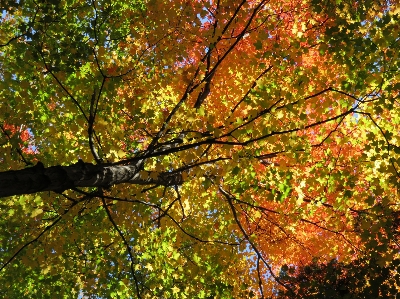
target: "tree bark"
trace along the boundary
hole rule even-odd
[[[13,170],[0,173],[0,197],[25,194],[29,194],[44,191],[51,191],[60,192],[77,187],[108,187],[123,183],[127,183],[145,185],[161,185],[165,186],[180,185],[183,181],[181,173],[159,173],[139,170],[137,165],[97,165],[81,162],[67,166],[54,166],[45,168],[40,161],[36,166],[19,170]]]

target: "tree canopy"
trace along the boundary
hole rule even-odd
[[[190,0],[5,0],[1,2],[0,35],[0,294],[4,298],[264,298],[331,298],[330,292],[347,298],[394,297],[400,290],[399,265],[400,93],[400,4],[394,0],[301,0]]]

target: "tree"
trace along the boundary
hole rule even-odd
[[[245,1],[114,1],[3,1],[0,25],[1,165],[0,181],[1,211],[1,293],[5,298],[36,297],[70,297],[82,294],[96,298],[267,298],[285,291],[293,295],[297,290],[279,274],[282,266],[288,264],[298,268],[318,258],[322,264],[334,258],[345,265],[370,259],[385,267],[398,257],[397,205],[399,142],[399,4],[395,1]]]
[[[395,286],[400,279],[398,271],[399,267],[399,260],[395,259],[390,265],[384,266],[378,265],[374,259],[358,260],[353,261],[349,264],[345,264],[332,260],[325,264],[319,264],[315,262],[307,266],[303,266],[299,269],[284,267],[281,273],[281,278],[292,285],[292,289],[297,290],[294,294],[286,292],[278,297],[281,298],[360,298],[395,298],[398,294],[398,290]],[[288,273],[297,274],[292,276]]]

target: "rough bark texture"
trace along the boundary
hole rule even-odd
[[[138,171],[137,165],[95,165],[81,161],[77,163],[69,166],[54,166],[46,168],[40,162],[34,167],[13,171],[0,172],[0,197],[25,194],[29,194],[44,191],[52,191],[59,192],[76,187],[108,187],[123,183],[127,183],[145,185],[160,185],[169,186],[182,184],[182,175],[179,173],[160,173],[158,174],[150,172],[144,173]]]

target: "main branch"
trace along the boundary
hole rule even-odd
[[[127,183],[145,185],[157,185],[170,186],[182,184],[183,180],[181,173],[153,173],[149,171],[139,171],[139,163],[132,165],[96,165],[89,163],[84,163],[81,159],[78,163],[67,166],[54,166],[45,168],[43,164],[39,162],[36,166],[14,171],[12,170],[0,173],[0,197],[25,194],[29,194],[44,191],[51,191],[60,192],[78,187],[108,187],[123,183]]]

